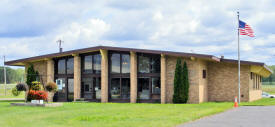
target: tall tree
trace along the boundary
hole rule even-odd
[[[182,62],[180,58],[178,58],[177,61],[175,70],[174,81],[174,90],[173,99],[173,103],[182,103],[184,102],[183,93],[182,95],[183,91],[183,77],[182,73],[183,75],[182,71],[183,73],[182,66]]]
[[[186,62],[184,61],[183,69],[181,70],[183,70],[182,75],[183,73],[183,96],[184,100],[183,103],[187,103],[189,96],[189,85],[188,72],[188,68]]]

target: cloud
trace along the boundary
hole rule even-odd
[[[255,32],[256,38],[250,38],[242,35],[240,39],[241,53],[241,59],[264,62],[268,64],[275,64],[274,56],[275,52],[274,47],[274,43],[275,35],[274,30],[275,26],[273,23],[275,20],[275,3],[271,0],[260,1],[253,0],[251,1],[247,0],[241,1],[237,0],[217,1],[210,0],[206,1],[202,0],[172,0],[168,2],[163,0],[153,0],[149,1],[143,0],[132,1],[126,0],[104,0],[98,1],[94,0],[72,1],[62,0],[58,1],[52,0],[42,1],[30,0],[24,1],[2,0],[0,3],[0,39],[0,54],[7,54],[10,59],[14,59],[56,52],[58,51],[56,40],[60,39],[64,40],[64,50],[67,50],[102,45],[165,50],[176,51],[203,53],[216,55],[218,56],[223,55],[227,58],[237,58],[237,22],[236,11],[240,11],[240,18],[251,26]]]

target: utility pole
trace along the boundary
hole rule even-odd
[[[6,86],[7,88],[6,83],[6,73],[5,60],[5,55],[3,56],[4,60],[4,65],[3,63],[4,67],[4,85],[5,89],[4,87],[5,91],[5,97],[6,95]]]
[[[64,43],[64,40],[63,42],[60,38],[57,42],[59,45],[59,51],[61,54],[62,50],[62,43]]]

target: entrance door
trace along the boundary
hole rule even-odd
[[[84,99],[92,101],[93,100],[101,99],[101,78],[99,77],[84,77],[86,78],[82,78],[83,95]]]
[[[67,94],[66,83],[66,78],[59,78],[55,80],[57,81],[56,82],[58,89],[57,93],[55,94],[56,96],[54,98],[55,101],[61,101],[62,102],[67,101],[67,97],[66,92]]]
[[[73,101],[74,99],[74,79],[72,78],[57,78],[56,81],[56,85],[57,83],[58,90],[54,97],[54,101],[63,102],[69,101]]]

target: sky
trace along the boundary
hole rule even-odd
[[[56,41],[60,39],[64,41],[63,46],[63,50],[65,51],[102,45],[109,46],[163,50],[193,53],[198,53],[214,55],[218,57],[222,55],[226,58],[237,59],[237,11],[240,11],[240,19],[250,25],[254,31],[256,37],[240,36],[241,59],[244,60],[263,62],[269,65],[275,64],[275,1],[271,0],[215,0],[147,0],[78,0],[26,0],[22,1],[14,0],[0,0],[0,56],[6,55],[6,61],[57,52],[59,52],[58,45]]]

